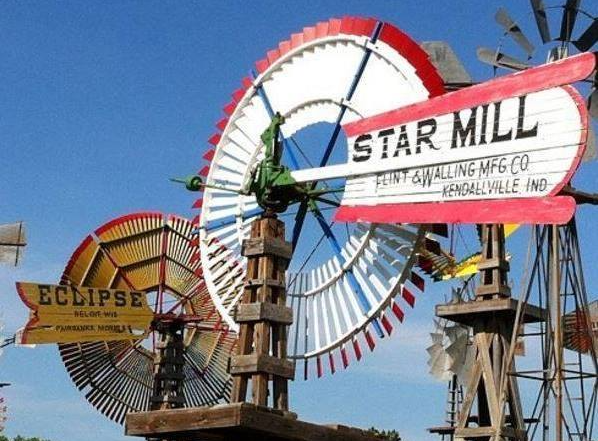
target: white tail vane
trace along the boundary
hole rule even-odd
[[[17,222],[13,223],[0,225],[0,263],[16,266],[21,262],[26,244],[25,226],[23,222]]]
[[[217,123],[218,132],[208,140],[212,146],[203,157],[211,163],[198,171],[210,188],[205,188],[203,197],[193,205],[202,211],[196,220],[206,285],[219,312],[230,327],[236,329],[233,312],[242,290],[246,262],[241,255],[241,242],[248,237],[250,222],[262,213],[254,198],[215,188],[219,186],[234,190],[246,190],[257,161],[264,157],[260,136],[269,125],[274,113],[278,112],[286,119],[282,129],[285,160],[295,171],[302,166],[326,165],[343,124],[442,94],[444,90],[443,82],[424,50],[406,35],[390,24],[360,17],[345,17],[318,23],[293,35],[257,62],[255,76],[243,79],[241,87],[232,94],[232,102],[224,107],[225,117]],[[318,264],[306,265],[293,260],[287,279],[291,302],[295,313],[289,341],[289,355],[304,360],[307,375],[309,359],[315,359],[318,376],[323,372],[321,356],[328,355],[329,371],[349,363],[349,348],[357,359],[361,358],[364,342],[370,349],[375,346],[375,335],[382,337],[392,332],[391,315],[402,321],[404,304],[413,305],[415,292],[423,288],[423,280],[411,271],[417,246],[424,236],[419,227],[406,225],[382,227],[367,222],[348,228],[340,241],[332,231],[332,222],[321,217],[313,225],[331,246],[328,256],[318,249]],[[334,124],[334,131],[328,147],[320,142],[299,146],[295,134],[318,123]],[[300,209],[287,231],[293,232],[293,244],[305,249],[305,236],[300,243],[300,233],[306,213]],[[346,146],[342,144],[340,152],[346,158]],[[311,248],[317,247],[312,239]]]

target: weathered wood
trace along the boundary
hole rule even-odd
[[[257,287],[265,285],[270,286],[276,288],[285,288],[284,280],[280,280],[272,278],[268,278],[266,279],[262,278],[260,279],[251,279],[247,280],[246,285],[248,287]]]
[[[249,258],[244,295],[236,313],[236,319],[240,325],[240,334],[243,341],[236,356],[231,358],[230,373],[235,377],[232,396],[234,402],[243,402],[246,398],[249,378],[251,378],[252,403],[257,405],[266,406],[271,396],[274,408],[286,410],[288,406],[288,391],[287,380],[294,378],[294,363],[286,359],[286,327],[292,323],[292,310],[286,307],[286,294],[285,271],[292,252],[291,245],[284,241],[284,223],[271,216],[253,221],[250,239],[244,241],[242,253]],[[268,388],[270,379],[273,384],[273,395]]]
[[[436,316],[470,326],[473,326],[474,322],[480,318],[488,318],[494,316],[499,316],[505,318],[515,317],[518,301],[511,298],[498,298],[489,300],[446,304],[436,306]],[[545,321],[547,314],[546,310],[533,305],[527,304],[523,312],[523,323],[535,323]]]
[[[257,257],[266,255],[283,258],[289,260],[292,255],[292,245],[282,239],[274,238],[252,238],[244,240],[242,247],[242,254],[246,257]]]
[[[456,428],[454,432],[456,438],[462,439],[477,438],[482,438],[493,437],[498,435],[503,437],[517,439],[526,439],[526,434],[525,430],[519,430],[509,427],[504,426],[499,430],[493,427],[483,427],[461,428]]]
[[[294,375],[294,364],[292,361],[283,359],[265,354],[256,354],[242,355],[236,355],[231,358],[231,375],[244,374],[268,374],[280,376],[289,379],[293,379]]]
[[[506,254],[504,248],[504,230],[502,226],[494,225],[482,225],[483,252],[480,289],[476,290],[476,301],[437,306],[436,311],[438,316],[473,327],[476,360],[467,387],[467,393],[461,408],[454,433],[454,440],[461,441],[479,438],[486,440],[497,441],[502,438],[526,440],[525,427],[521,411],[521,405],[515,377],[509,376],[505,391],[502,380],[509,370],[507,360],[512,332],[516,332],[515,323],[518,303],[511,298],[507,283],[507,275]],[[546,311],[530,306],[523,313],[523,319],[528,322],[541,321],[546,317]],[[478,427],[469,427],[470,423],[475,421]],[[509,411],[508,418],[505,412],[505,404]],[[472,415],[473,409],[477,409],[477,415]],[[477,397],[477,406],[473,405]]]
[[[237,308],[235,317],[235,321],[239,323],[265,321],[289,325],[293,323],[292,309],[286,306],[266,303],[253,302],[255,303],[244,304],[240,304]]]
[[[312,441],[316,440],[335,441],[380,441],[377,437],[365,431],[340,425],[328,426],[318,425],[298,420],[290,413],[273,411],[247,403],[237,403],[210,407],[170,410],[158,412],[144,412],[127,415],[125,431],[128,436],[135,436],[186,439],[215,439],[223,441],[233,439],[272,441],[292,440],[297,441]]]

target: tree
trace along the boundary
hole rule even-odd
[[[395,430],[379,430],[373,427],[371,427],[368,431],[368,432],[381,439],[387,441],[402,441],[402,439],[399,433]]]

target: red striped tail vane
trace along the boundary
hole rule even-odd
[[[159,341],[158,324],[175,320],[184,321],[184,372],[183,389],[186,406],[212,405],[229,401],[231,381],[228,371],[228,360],[237,338],[223,325],[206,289],[200,270],[201,266],[197,245],[193,240],[193,223],[177,216],[158,213],[134,213],[110,221],[85,238],[73,254],[65,268],[57,291],[55,286],[48,285],[44,292],[44,303],[55,294],[62,304],[71,296],[75,299],[99,299],[98,292],[103,293],[105,299],[116,293],[117,302],[126,298],[125,293],[134,293],[137,304],[142,305],[134,315],[129,308],[126,328],[149,326],[141,335],[104,334],[94,338],[85,336],[59,344],[60,353],[66,368],[76,386],[84,393],[87,400],[107,417],[122,424],[128,412],[149,410],[152,393],[154,366]],[[30,321],[19,337],[26,340],[38,332],[50,332],[52,338],[61,338],[55,323],[43,316],[41,307],[37,312],[42,319]],[[67,321],[70,325],[92,327],[103,322],[104,318],[87,318],[80,324],[71,316]],[[20,288],[24,300],[31,300],[32,284],[22,284]],[[151,314],[148,321],[145,313],[146,309]]]

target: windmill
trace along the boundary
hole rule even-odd
[[[13,223],[0,225],[0,263],[16,266],[20,264],[23,256],[24,247],[26,246],[26,240],[25,227],[23,222],[17,222]]]
[[[243,287],[246,261],[241,253],[243,239],[248,238],[251,222],[264,212],[254,197],[233,193],[246,185],[264,154],[261,136],[277,110],[285,119],[281,132],[285,159],[294,169],[326,164],[347,154],[342,142],[341,124],[441,94],[444,90],[443,81],[425,51],[406,35],[389,23],[358,17],[347,17],[321,22],[306,28],[280,43],[255,65],[255,69],[233,93],[231,102],[224,106],[224,116],[216,125],[218,130],[209,140],[211,146],[203,156],[208,162],[197,174],[205,180],[204,195],[193,204],[202,211],[197,220],[200,248],[207,288],[218,310],[231,329],[238,329],[233,315]],[[414,269],[418,249],[433,240],[434,233],[414,225],[381,225],[361,223],[352,226],[336,224],[329,214],[339,203],[335,192],[298,203],[295,209],[282,215],[292,221],[292,245],[294,257],[289,270],[287,287],[294,319],[289,334],[289,357],[303,364],[303,377],[322,376],[326,369],[331,373],[362,357],[364,348],[375,349],[376,339],[390,335],[394,328],[393,321],[403,322],[406,308],[414,307],[416,294],[424,289],[425,282]],[[222,266],[230,260],[241,262],[241,266],[223,276]],[[227,247],[225,253],[213,254],[219,246]],[[335,183],[318,185],[324,191]]]
[[[494,19],[503,30],[503,35],[496,49],[481,47],[477,49],[478,60],[493,66],[496,74],[496,69],[524,70],[541,63],[561,59],[574,54],[590,51],[598,41],[598,20],[596,16],[583,8],[582,0],[569,0],[555,6],[546,7],[543,0],[531,0],[530,3],[540,40],[534,45],[531,38],[526,35],[522,28],[511,16],[506,8],[498,8]],[[598,77],[586,79],[591,88],[587,101],[588,110],[592,118],[598,118]],[[590,124],[591,132],[588,136],[588,145],[583,159],[587,161],[596,158],[596,136]],[[508,54],[506,48],[517,50],[525,56],[523,61],[519,55]],[[550,27],[555,24],[559,26],[556,31]]]
[[[546,440],[553,435],[557,439],[592,439],[595,430],[596,396],[598,381],[598,368],[590,310],[594,308],[587,297],[576,222],[574,217],[567,225],[536,227],[530,240],[532,252],[528,266],[529,277],[524,282],[523,303],[534,300],[548,309],[548,322],[539,325],[540,331],[529,335],[541,339],[542,363],[537,369],[518,374],[520,378],[532,379],[541,385],[537,392],[537,402],[528,419],[527,431],[530,439],[539,438]],[[598,20],[590,2],[571,0],[547,7],[542,0],[531,0],[530,5],[539,37],[537,43],[524,32],[524,26],[513,19],[507,9],[499,8],[494,18],[502,29],[503,35],[496,49],[478,48],[477,53],[479,60],[492,66],[495,72],[501,69],[520,71],[528,69],[534,65],[562,59],[580,53],[591,51],[598,40]],[[592,128],[598,116],[598,78],[594,73],[581,84],[590,88],[587,100],[588,113],[593,120],[588,126],[588,143],[583,159],[588,162],[596,157],[596,138]],[[595,194],[574,189],[569,182],[562,192],[573,196],[578,204],[597,204],[598,198]],[[517,50],[520,55],[512,55],[512,50]],[[584,361],[583,352],[589,356]]]
[[[231,381],[227,371],[228,359],[236,338],[221,321],[211,302],[203,283],[201,262],[194,256],[195,245],[191,235],[192,227],[189,221],[181,217],[153,212],[142,212],[119,217],[103,225],[86,237],[73,253],[61,277],[61,284],[66,285],[128,289],[145,292],[153,307],[154,317],[149,334],[141,335],[137,340],[87,341],[59,344],[59,350],[66,369],[74,383],[96,409],[117,423],[123,423],[127,412],[163,408],[193,406],[226,402],[230,394]]]
[[[579,95],[566,84],[579,80],[595,68],[595,58],[586,55],[444,95],[444,82],[425,51],[394,26],[375,20],[347,17],[319,23],[291,36],[256,64],[256,73],[242,81],[209,143],[214,146],[204,156],[211,163],[185,182],[188,189],[205,192],[194,204],[202,213],[195,221],[207,290],[226,323],[240,333],[238,351],[231,361],[233,404],[216,409],[204,408],[192,411],[199,424],[180,422],[178,410],[162,414],[163,427],[148,427],[148,421],[160,414],[132,415],[127,420],[128,434],[141,436],[168,435],[178,436],[223,435],[247,428],[265,436],[285,436],[266,423],[270,419],[291,428],[305,424],[289,415],[287,381],[294,376],[294,367],[287,358],[303,361],[305,378],[314,364],[317,376],[323,375],[325,363],[334,374],[339,358],[345,368],[349,363],[349,349],[360,360],[364,343],[372,350],[378,338],[392,333],[391,313],[401,322],[405,315],[398,301],[414,306],[413,289],[424,283],[412,270],[420,251],[435,249],[431,222],[468,222],[493,224],[482,226],[481,285],[476,290],[476,301],[437,307],[437,315],[472,326],[477,360],[455,433],[458,438],[499,437],[523,438],[524,424],[516,382],[507,377],[509,366],[501,362],[514,346],[505,337],[515,332],[512,325],[520,313],[509,292],[503,221],[556,223],[573,215],[572,197],[553,197],[575,170],[585,143],[585,111],[578,106]],[[554,131],[559,127],[545,115],[562,113],[573,120],[566,139],[567,153],[541,172],[554,174],[542,189],[534,178],[520,197],[502,198],[506,188],[492,188],[491,198],[478,198],[488,187],[467,185],[467,201],[439,204],[454,195],[453,189],[428,191],[412,179],[407,186],[396,185],[412,171],[414,176],[424,167],[435,166],[439,175],[452,149],[458,173],[467,173],[467,163],[495,156],[486,163],[500,169],[498,156],[516,154],[504,142],[518,142],[516,153],[557,150],[552,139],[532,143],[518,141],[537,136],[536,130],[524,122],[526,94],[537,93],[536,107],[552,99],[552,108],[541,115]],[[456,148],[476,146],[472,128],[464,127],[460,111],[467,112],[474,128],[478,105],[483,107],[481,143],[494,145],[474,152]],[[436,118],[444,119],[444,150],[421,165],[416,154],[443,149],[430,139],[439,127]],[[346,163],[328,165],[333,156],[342,161],[345,150],[335,148],[343,126],[353,149]],[[272,408],[266,411],[259,428],[246,426],[260,408],[272,399]],[[526,322],[543,321],[543,310],[531,308],[522,314]],[[476,392],[479,397],[477,427],[469,426]],[[290,217],[292,227],[291,242],[285,242],[284,223],[279,218]],[[332,133],[324,142],[314,142],[323,123]],[[455,327],[453,353],[467,341]],[[490,105],[494,128],[491,141],[485,139]],[[513,129],[501,134],[497,129],[506,118]],[[396,137],[393,159],[389,157],[388,137]],[[327,210],[341,206],[336,219],[326,218]],[[417,145],[410,145],[407,125],[416,133]],[[320,428],[322,436],[339,437],[339,432]],[[501,117],[500,106],[509,99],[511,109]],[[224,424],[213,426],[218,415],[231,416]],[[245,405],[250,379],[253,406]],[[497,403],[509,402],[508,415]],[[469,83],[462,75],[454,87]],[[334,219],[356,223],[338,226]],[[318,249],[326,241],[330,250]],[[386,186],[384,172],[391,172]],[[497,387],[498,377],[507,384]],[[519,170],[529,170],[527,161]],[[344,191],[342,201],[335,196]],[[292,323],[289,336],[285,328]]]

